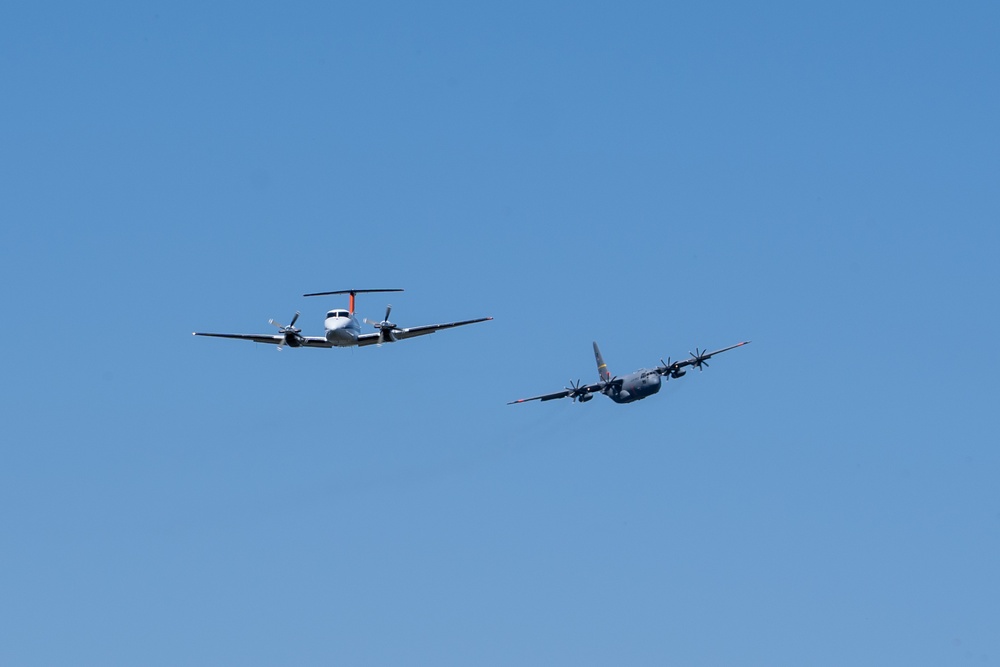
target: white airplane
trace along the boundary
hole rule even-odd
[[[361,324],[355,315],[355,296],[359,293],[388,292],[401,292],[403,289],[357,289],[305,294],[305,297],[349,294],[349,309],[332,309],[327,312],[324,323],[325,336],[303,336],[295,325],[300,313],[296,312],[289,325],[283,325],[271,319],[269,323],[278,328],[278,334],[227,334],[194,332],[193,335],[248,340],[260,343],[276,344],[279,351],[285,345],[292,347],[312,347],[323,348],[377,345],[433,333],[439,330],[492,320],[491,317],[405,328],[400,328],[388,320],[392,307],[388,305],[383,321],[377,322],[364,319],[365,323],[373,325],[377,333],[361,333]]]

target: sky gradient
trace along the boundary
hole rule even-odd
[[[0,472],[0,663],[12,665],[910,665],[994,664],[1000,660],[1000,509],[997,399],[1000,220],[1000,9],[992,3],[791,3],[577,3],[437,4],[54,3],[0,8],[0,215],[0,282],[8,324]],[[496,320],[375,349],[295,350],[190,336],[191,331],[263,333],[298,310],[304,334],[321,334],[323,312],[347,299],[301,297],[305,292],[401,286],[403,294],[358,296],[359,314],[380,319],[388,301],[400,326],[491,316]],[[508,406],[507,401],[597,379],[592,340],[616,375],[748,339],[754,340],[636,404],[550,402]]]

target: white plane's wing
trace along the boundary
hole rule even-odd
[[[374,344],[378,344],[380,341],[380,334],[376,333],[370,333],[368,334],[361,334],[357,336],[357,346],[360,347],[369,345]]]
[[[324,337],[312,336],[305,336],[301,338],[303,347],[327,348],[331,348],[335,346]]]
[[[357,338],[357,346],[364,346],[381,343],[391,342],[433,333],[440,330],[492,320],[492,316],[469,320],[404,328],[394,328],[381,333],[360,334]]]
[[[265,343],[279,345],[285,344],[285,336],[278,334],[271,335],[261,334],[230,334],[193,332],[193,335],[200,336],[247,340],[259,343]],[[334,346],[323,337],[307,336],[300,336],[300,342],[303,347],[310,347],[329,348]]]

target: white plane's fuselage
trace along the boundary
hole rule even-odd
[[[357,345],[357,339],[361,332],[360,323],[354,315],[347,310],[341,309],[333,309],[328,312],[324,321],[325,337],[332,345],[339,347],[347,347]]]

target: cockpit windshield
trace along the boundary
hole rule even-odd
[[[332,311],[328,311],[327,318],[345,318],[349,317],[349,313],[347,311],[339,310]]]

